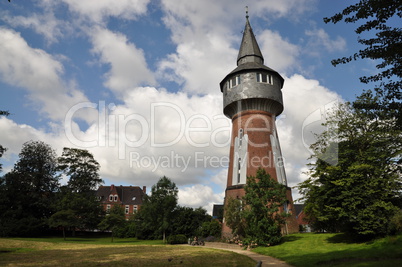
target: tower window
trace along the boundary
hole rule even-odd
[[[256,76],[257,82],[262,83],[267,83],[272,85],[273,83],[273,79],[272,75],[263,73],[256,73]]]
[[[238,76],[233,77],[227,82],[228,84],[227,83],[228,88],[231,88],[236,86],[240,84],[241,78],[240,80],[240,75],[236,75]]]

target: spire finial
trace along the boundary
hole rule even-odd
[[[248,11],[248,6],[245,7],[246,15],[247,20],[249,18]]]

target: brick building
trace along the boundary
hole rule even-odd
[[[258,169],[263,168],[273,179],[287,187],[287,201],[284,205],[283,210],[291,213],[283,230],[286,233],[298,232],[298,226],[296,221],[291,190],[288,186],[275,121],[284,109],[282,91],[284,79],[278,72],[264,65],[264,59],[249,22],[249,18],[247,13],[244,32],[237,59],[237,67],[221,81],[220,88],[223,95],[223,112],[232,122],[231,146],[229,155],[230,159],[228,170],[227,183],[225,194],[225,206],[229,198],[241,199],[245,194],[244,188],[247,177],[256,175]],[[224,222],[222,230],[223,236],[230,236],[232,231]]]
[[[146,187],[141,188],[138,186],[117,186],[113,185],[107,186],[100,186],[95,194],[106,212],[116,205],[122,206],[125,212],[126,219],[129,219],[131,215],[135,214],[140,208],[143,202],[143,199],[146,193]]]

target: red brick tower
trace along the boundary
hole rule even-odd
[[[275,123],[276,117],[283,112],[282,88],[285,81],[278,72],[264,65],[264,59],[250,25],[247,14],[245,28],[237,60],[237,67],[222,80],[220,87],[223,94],[224,114],[232,120],[232,137],[230,151],[230,162],[228,171],[227,186],[225,193],[225,205],[228,198],[241,198],[245,195],[244,188],[247,176],[255,176],[258,168],[262,167],[269,173],[272,178],[286,186],[287,182]],[[294,215],[289,220],[283,232],[297,232],[298,228]],[[284,203],[284,208],[292,212],[293,208],[291,190],[288,186],[287,193],[288,203]],[[224,224],[222,232],[225,236],[231,233],[231,229]]]

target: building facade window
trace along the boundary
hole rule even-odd
[[[113,200],[113,195],[110,195],[109,197],[109,201],[112,202]]]
[[[256,73],[256,76],[257,82],[262,83],[267,83],[272,85],[273,83],[273,79],[272,75],[264,73]]]
[[[133,207],[133,213],[136,213],[138,211],[138,207],[139,206],[135,205]]]
[[[114,200],[116,203],[118,199],[118,195],[114,195]]]
[[[125,214],[129,214],[129,205],[125,205]]]
[[[236,86],[240,84],[241,82],[241,80],[240,75],[239,75],[232,77],[229,81],[228,79],[227,86],[229,88],[231,88]]]
[[[107,214],[109,211],[110,213],[111,205],[107,205],[106,210]]]

